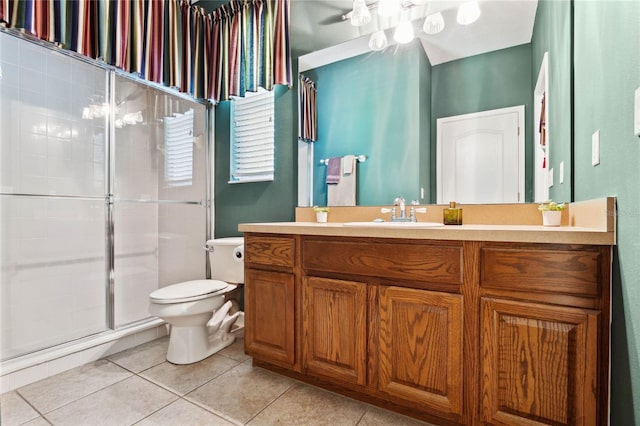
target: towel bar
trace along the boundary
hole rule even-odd
[[[360,154],[362,155],[355,155],[357,161],[361,163],[366,161],[367,157],[368,156],[364,155]],[[321,159],[320,161],[320,165],[321,164],[327,165],[329,160],[330,159]]]

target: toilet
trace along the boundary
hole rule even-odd
[[[150,301],[149,310],[151,314],[165,320],[171,327],[167,358],[172,364],[191,364],[206,358],[233,343],[235,337],[231,329],[239,318],[243,318],[243,312],[237,311],[230,315],[229,312],[237,307],[237,300],[226,300],[229,293],[236,289],[237,285],[244,283],[243,237],[231,237],[211,240],[207,241],[205,248],[209,253],[212,279],[197,280],[182,282],[164,287],[154,291],[149,295]]]

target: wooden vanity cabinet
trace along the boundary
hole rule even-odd
[[[607,396],[608,390],[610,278],[611,247],[486,243],[481,248],[480,267],[482,354],[482,421],[488,424],[505,425],[595,425],[608,423]]]
[[[611,247],[604,246],[333,237],[327,236],[285,236],[250,234],[245,237],[246,285],[245,350],[262,366],[376,404],[441,425],[606,425],[608,420],[609,308]]]
[[[296,368],[296,302],[295,249],[295,241],[294,237],[259,236],[261,237],[245,236],[245,352],[255,358],[285,368]]]
[[[301,241],[303,281],[303,372],[312,376],[333,378],[365,394],[406,407],[402,412],[419,412],[460,421],[463,414],[463,375],[462,361],[463,347],[463,296],[459,294],[463,281],[462,242],[405,241],[382,239],[355,241],[346,239],[305,237]]]

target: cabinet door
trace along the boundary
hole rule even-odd
[[[303,327],[304,345],[303,358],[306,371],[360,385],[365,385],[366,375],[366,293],[367,285],[363,283],[313,277],[309,277],[304,280],[303,294],[304,300],[303,310],[304,314]]]
[[[381,287],[379,299],[379,390],[387,394],[418,403],[443,413],[458,415],[462,413],[462,385],[463,323],[462,296],[452,294],[396,287]]]
[[[491,424],[510,425],[535,425],[542,424],[565,425],[588,425],[597,423],[597,410],[596,406],[598,383],[597,368],[599,313],[583,309],[492,299],[482,299],[482,374],[483,388],[482,415],[484,421]]]
[[[261,360],[285,367],[291,367],[295,362],[294,329],[294,275],[283,273],[245,269],[245,302],[246,306],[245,329],[245,349],[247,353]]]

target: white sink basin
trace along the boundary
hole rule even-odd
[[[375,222],[371,221],[369,222],[349,222],[343,223],[343,226],[352,227],[364,227],[381,228],[379,227],[388,228],[422,228],[441,227],[445,226],[441,223],[433,222]]]

